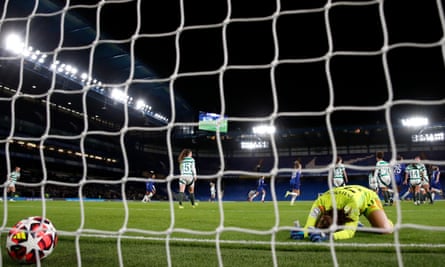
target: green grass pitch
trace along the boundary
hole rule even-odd
[[[6,255],[5,240],[8,229],[21,219],[30,216],[46,214],[56,227],[59,234],[59,241],[55,250],[50,256],[42,261],[42,266],[85,266],[89,267],[100,266],[207,266],[350,266],[400,266],[398,260],[401,259],[405,267],[416,266],[445,266],[445,201],[436,201],[433,205],[425,204],[417,207],[410,201],[400,202],[400,214],[395,206],[385,208],[388,215],[394,222],[399,222],[402,228],[393,235],[383,235],[361,232],[357,232],[353,239],[335,242],[332,249],[328,242],[315,244],[308,241],[297,241],[290,239],[289,231],[296,219],[304,225],[311,203],[310,201],[300,201],[291,207],[288,202],[225,202],[219,203],[202,202],[194,209],[187,202],[184,209],[178,209],[177,203],[161,202],[142,203],[138,202],[88,202],[46,201],[44,209],[41,201],[18,201],[1,203],[2,225],[1,233],[2,261],[1,266],[20,266]],[[369,222],[363,217],[361,221],[367,226]]]

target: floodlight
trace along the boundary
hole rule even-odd
[[[22,40],[19,35],[12,33],[7,36],[5,40],[5,45],[6,49],[14,53],[18,54],[22,52],[24,47],[24,44]]]
[[[135,106],[137,110],[143,110],[146,106],[145,102],[141,99],[140,99],[136,101],[136,106]]]
[[[254,134],[271,134],[275,133],[275,129],[276,130],[274,126],[262,125],[258,125],[260,126],[256,126],[252,129]]]
[[[403,126],[408,127],[420,127],[425,126],[429,124],[428,118],[424,117],[416,116],[417,117],[413,117],[402,119],[401,121]]]

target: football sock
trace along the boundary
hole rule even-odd
[[[184,196],[184,192],[179,192],[178,198],[179,204],[180,205],[182,205],[182,203]]]
[[[414,201],[416,202],[420,202],[420,195],[422,195],[418,192],[419,193],[415,193]]]
[[[384,203],[388,203],[388,196],[389,192],[388,191],[384,191],[382,192],[383,194],[383,200],[386,202]]]
[[[426,195],[427,193],[428,198],[430,201],[430,203],[433,203],[433,200],[431,192],[427,192]]]
[[[195,194],[194,193],[190,193],[189,197],[190,197],[191,204],[194,205],[195,205]]]
[[[410,191],[408,190],[402,195],[401,199],[404,200],[410,193]]]

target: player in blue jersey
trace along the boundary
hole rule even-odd
[[[16,166],[14,170],[8,175],[7,180],[7,193],[11,192],[11,196],[10,201],[14,201],[16,189],[16,182],[20,179],[21,175],[21,168],[18,166]]]
[[[360,224],[359,219],[361,215],[365,216],[373,228],[378,229],[375,233],[388,234],[393,233],[393,223],[387,216],[377,193],[363,186],[357,185],[349,185],[341,187],[337,187],[327,191],[321,195],[314,201],[302,231],[292,230],[290,235],[294,239],[301,239],[308,238],[314,242],[320,242],[326,240],[331,236],[333,240],[339,240],[352,238]],[[337,226],[331,230],[333,224]],[[334,217],[336,220],[334,224]]]
[[[266,191],[265,177],[263,176],[259,178],[257,184],[257,188],[254,194],[249,197],[248,201],[252,202],[260,193],[262,194],[261,199],[262,203],[263,202],[265,201]]]
[[[347,175],[346,170],[343,164],[343,160],[342,157],[338,156],[336,162],[333,175],[333,186],[335,187],[344,186],[348,183],[348,179]]]
[[[397,163],[394,165],[393,170],[394,177],[395,181],[396,187],[398,194],[401,194],[402,187],[405,176],[405,174],[406,164],[400,161],[403,161],[403,156],[399,155],[398,155],[396,159],[397,159]]]
[[[193,209],[195,206],[195,196],[194,191],[195,183],[197,179],[197,175],[195,163],[193,156],[192,150],[188,149],[183,149],[178,157],[179,167],[180,171],[179,186],[179,196],[178,194],[179,207],[180,209],[184,208],[182,204],[185,194],[185,190],[188,186],[189,196]]]
[[[436,193],[443,197],[443,190],[442,186],[440,182],[440,170],[438,166],[434,166],[432,167],[431,184],[431,192],[432,198],[434,201]]]
[[[290,194],[291,198],[290,205],[294,205],[294,203],[296,199],[300,194],[301,176],[302,170],[302,166],[301,162],[298,159],[294,161],[293,169],[290,180],[290,191],[286,191],[285,197],[287,198]]]
[[[154,180],[156,179],[156,175],[154,171],[150,171],[151,176],[149,180],[147,180],[146,185],[146,192],[143,199],[142,200],[143,203],[151,202],[152,197],[156,194],[156,189]]]

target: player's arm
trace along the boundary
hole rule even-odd
[[[320,200],[318,197],[313,204],[311,208],[310,212],[307,218],[306,223],[304,227],[304,237],[308,237],[309,233],[309,228],[314,228],[318,220],[322,213],[322,209],[323,209],[321,205]]]
[[[295,230],[291,230],[291,237],[292,239],[301,240],[309,237],[309,230],[313,228],[314,228],[318,219],[321,214],[320,202],[318,198],[316,199],[311,208],[310,212],[307,218],[306,223],[302,230],[304,231]]]
[[[403,183],[405,186],[407,184],[409,175],[408,172],[405,172],[405,175]]]
[[[340,240],[352,238],[355,235],[356,229],[358,226],[358,221],[351,221],[353,222],[349,222],[344,225],[345,229],[343,229],[332,234],[335,241],[336,240]]]
[[[197,174],[195,160],[193,160],[192,165],[192,169],[194,180],[195,182],[197,179]]]

